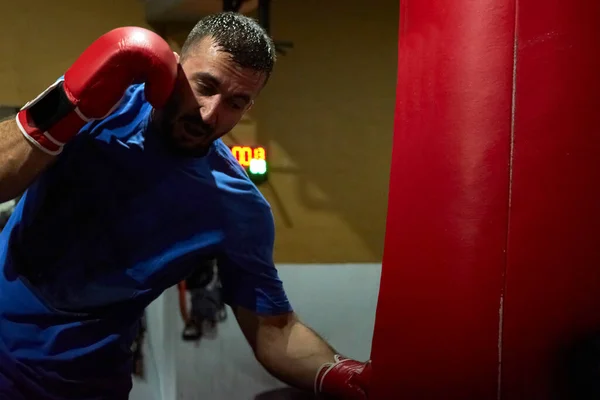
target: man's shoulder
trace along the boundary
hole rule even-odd
[[[107,117],[97,121],[92,121],[82,129],[91,133],[100,132],[115,134],[122,132],[129,133],[141,124],[145,123],[145,121],[152,107],[145,98],[144,84],[132,84],[124,93],[118,104]]]
[[[120,101],[116,107],[107,118],[103,120],[109,121],[120,117],[126,114],[129,114],[133,117],[140,115],[144,108],[150,109],[151,107],[145,96],[145,84],[136,84],[130,85],[123,95]]]

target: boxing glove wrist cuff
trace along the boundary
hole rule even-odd
[[[323,391],[323,384],[327,376],[336,365],[338,363],[342,360],[342,356],[335,354],[333,362],[324,363],[319,369],[315,378],[314,387],[314,392],[318,397]]]
[[[371,366],[370,361],[364,363],[335,354],[333,362],[323,364],[318,371],[315,378],[314,389],[316,396],[324,395],[342,399],[348,398],[357,399],[367,399],[370,382]]]
[[[33,100],[27,103],[17,114],[16,121],[19,128],[25,137],[37,147],[48,154],[55,155],[60,153],[65,143],[78,133],[88,120],[79,111],[64,89],[64,82],[61,78]]]

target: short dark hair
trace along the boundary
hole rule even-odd
[[[222,12],[204,17],[196,24],[187,37],[181,49],[182,60],[203,39],[208,37],[214,40],[221,50],[231,55],[234,62],[244,68],[249,68],[270,76],[276,59],[275,45],[265,30],[253,19],[235,12]]]

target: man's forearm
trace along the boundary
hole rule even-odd
[[[299,321],[297,315],[293,312],[275,316],[260,316],[251,310],[236,306],[234,312],[238,321],[258,360],[268,372],[288,385],[301,389],[312,391],[337,399],[367,399],[370,384],[371,368],[370,362],[365,363],[342,356],[317,334]]]
[[[13,199],[23,192],[39,174],[43,170],[52,162],[55,157],[43,152],[30,143],[21,132],[16,124],[15,117],[0,122],[0,203]]]
[[[313,391],[316,374],[320,367],[325,363],[333,361],[336,351],[313,331],[296,319],[292,324],[280,331],[274,330],[269,340],[270,344],[262,349],[257,349],[257,358],[264,368],[277,378],[287,384],[298,388]]]

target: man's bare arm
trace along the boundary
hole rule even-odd
[[[19,126],[15,117],[0,123],[0,202],[7,201],[21,194],[56,157],[70,140],[74,138],[89,121],[102,119],[113,111],[132,82],[147,82],[145,94],[149,103],[156,108],[164,107],[173,92],[178,72],[177,60],[168,43],[154,32],[140,27],[121,27],[110,31],[91,44],[69,68],[66,73],[18,112]]]
[[[266,370],[278,379],[289,385],[310,391],[314,390],[314,383],[318,372],[324,363],[333,362],[336,351],[319,336],[300,321],[295,313],[291,313],[277,316],[263,317],[257,315],[251,311],[240,307],[234,307],[234,313],[243,333],[251,346],[257,359]]]
[[[43,152],[26,139],[18,127],[14,116],[1,122],[0,123],[0,202],[4,202],[12,199],[24,192],[27,188],[44,169],[49,166],[56,157]]]
[[[319,396],[323,395],[329,399],[343,399],[366,400],[368,396],[371,378],[371,362],[364,363],[342,356],[314,331],[301,322],[294,312],[276,316],[260,316],[250,310],[239,307],[234,307],[235,316],[257,359],[266,370],[281,381],[297,388],[315,392]]]

